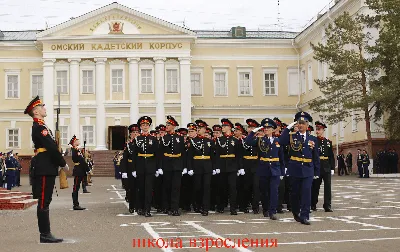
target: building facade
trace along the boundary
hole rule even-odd
[[[228,117],[234,122],[244,123],[247,118],[261,119],[267,117],[278,117],[289,124],[298,109],[307,110],[307,102],[322,95],[313,80],[329,76],[328,66],[314,60],[310,43],[324,42],[324,27],[344,11],[355,13],[368,10],[362,0],[342,0],[300,33],[286,32],[248,31],[243,27],[235,27],[230,31],[193,31],[137,11],[117,3],[113,3],[43,31],[0,31],[0,82],[4,88],[0,88],[0,151],[13,149],[27,155],[33,153],[30,137],[32,120],[22,112],[32,97],[39,95],[46,105],[48,115],[46,119],[47,124],[54,129],[56,124],[56,110],[60,104],[59,126],[63,148],[74,134],[87,143],[88,148],[95,150],[116,149],[124,141],[126,132],[124,126],[135,123],[140,116],[147,115],[153,118],[153,126],[165,122],[166,115],[173,115],[182,126],[199,118],[211,124],[218,124],[221,118]],[[365,125],[361,122],[357,123],[356,112],[353,117],[339,125],[330,125],[326,136],[339,143],[365,140]],[[373,125],[374,137],[384,137],[384,131],[377,125]],[[312,114],[317,121],[320,115]]]

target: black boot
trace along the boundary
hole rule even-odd
[[[84,208],[79,205],[74,205],[73,208],[73,210],[84,210],[87,208]]]
[[[49,209],[38,209],[37,212],[38,223],[40,235],[40,243],[59,243],[63,241],[63,239],[59,239],[54,237],[51,233],[50,228]]]

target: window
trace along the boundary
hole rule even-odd
[[[215,80],[215,96],[227,96],[227,86],[226,75],[228,75],[224,72],[217,72],[214,74]]]
[[[301,74],[301,93],[304,94],[306,93],[306,73],[305,69],[302,69]]]
[[[322,62],[318,61],[318,79],[321,80],[323,79],[323,66]]]
[[[123,92],[123,69],[112,69],[112,92],[116,93],[119,92]]]
[[[313,84],[314,80],[313,79],[312,69],[312,65],[310,62],[308,65],[308,89],[311,90],[313,89]]]
[[[201,73],[191,73],[191,95],[194,96],[200,96],[202,95],[201,78]]]
[[[248,96],[252,95],[252,88],[251,77],[251,73],[249,72],[239,72],[239,96]]]
[[[326,63],[324,63],[322,64],[323,68],[323,80],[326,81],[328,76],[328,64]]]
[[[15,74],[8,74],[6,75],[7,83],[7,98],[19,98],[19,75]]]
[[[94,71],[92,70],[82,70],[82,94],[93,94],[94,92],[94,83],[93,79]]]
[[[15,128],[13,129],[7,129],[7,148],[10,149],[16,148],[20,148],[20,142],[19,129],[15,129]]]
[[[141,69],[141,93],[153,93],[152,86],[152,69]]]
[[[82,133],[83,139],[86,139],[87,144],[90,145],[94,145],[94,126],[82,126]]]
[[[264,85],[265,95],[275,95],[276,93],[276,74],[272,73],[264,73]]]
[[[31,79],[32,81],[32,98],[37,97],[35,96],[43,97],[43,76],[42,74],[38,75],[34,74]]]
[[[299,89],[299,81],[298,70],[296,69],[289,69],[288,72],[288,81],[289,89],[288,94],[289,96],[293,96],[298,95],[300,90]]]
[[[56,92],[62,94],[68,94],[68,71],[64,70],[60,71],[56,71],[56,83],[57,87]]]
[[[167,69],[166,72],[167,85],[167,89],[166,92],[169,93],[178,93],[178,73],[177,69]]]
[[[60,139],[61,145],[64,145],[65,146],[69,144],[69,140],[70,140],[68,136],[68,126],[59,126],[60,135]]]

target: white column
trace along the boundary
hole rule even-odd
[[[76,135],[78,139],[79,137],[80,139],[79,118],[79,97],[80,91],[79,93],[80,82],[79,75],[80,77],[79,70],[79,63],[82,59],[67,59],[70,63],[70,78],[69,83],[70,87],[69,91],[70,91],[70,118],[71,135]]]
[[[154,58],[155,64],[155,89],[156,111],[156,125],[163,124],[165,123],[165,110],[164,106],[165,94],[165,62],[166,58]]]
[[[181,123],[182,127],[186,127],[187,124],[191,122],[191,79],[190,81],[191,75],[191,66],[190,57],[186,57],[184,58],[179,58],[180,64],[180,85],[181,91],[180,89],[181,97]]]
[[[138,65],[140,58],[128,58],[129,66],[129,86],[130,108],[130,124],[136,123],[139,118],[139,109],[138,105],[139,101],[139,65]]]
[[[43,95],[43,103],[45,104],[47,112],[47,116],[45,119],[47,125],[53,132],[53,134],[55,134],[54,109],[54,99],[55,95],[54,88],[54,64],[56,60],[54,59],[45,59],[43,62],[43,85],[44,90]]]
[[[105,64],[107,60],[106,58],[95,58],[96,66],[96,102],[97,106],[96,115],[96,124],[95,128],[96,132],[96,146],[95,150],[107,150],[106,145],[106,125],[105,104],[104,106],[105,98]]]

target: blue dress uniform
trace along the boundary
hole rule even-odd
[[[260,158],[257,173],[259,177],[260,194],[263,207],[263,213],[265,217],[271,216],[269,218],[276,220],[276,216],[275,216],[278,204],[278,189],[280,182],[280,177],[284,175],[284,163],[283,148],[278,138],[272,137],[271,138],[265,137],[255,137],[255,132],[250,132],[246,140],[246,144],[254,146],[258,146],[259,151],[258,154]],[[273,120],[266,118],[261,122],[261,126],[277,128]]]
[[[186,149],[184,137],[174,132],[171,133],[169,132],[161,138],[160,145],[160,151],[163,155],[162,161],[163,175],[163,206],[164,210],[171,210],[172,216],[180,216],[179,210],[180,188],[181,186],[182,172],[186,165]],[[178,122],[171,116],[167,116],[167,122],[165,123],[175,127],[179,126]]]
[[[12,155],[12,151],[11,151],[7,153],[7,157],[5,161],[6,170],[6,174],[7,190],[11,190],[15,185],[16,174],[16,170],[17,168],[15,160]]]
[[[290,131],[287,127],[281,135],[280,140],[281,144],[286,145],[290,145],[290,160],[288,166],[288,171],[290,175],[291,185],[291,196],[292,212],[296,221],[309,225],[309,221],[308,223],[311,201],[311,191],[313,178],[320,175],[320,164],[318,146],[318,140],[307,132],[303,135],[298,132],[290,135]],[[295,121],[312,122],[312,118],[307,112],[298,112],[295,116]]]
[[[362,164],[363,170],[364,178],[369,178],[369,169],[368,169],[370,162],[369,156],[366,152],[363,156],[362,160]]]
[[[4,186],[3,185],[3,178],[4,166],[3,153],[0,152],[0,187]]]
[[[45,109],[38,96],[29,103],[23,114],[28,114],[33,117],[32,134],[31,134],[34,145],[37,152],[35,170],[35,187],[36,193],[34,194],[38,196],[37,216],[40,235],[40,243],[58,243],[64,240],[56,238],[51,234],[49,212],[49,206],[52,200],[52,196],[55,185],[55,179],[58,174],[59,167],[67,167],[66,163],[58,148],[52,132],[45,123],[43,119],[39,118],[45,116]],[[41,106],[42,108],[37,109],[38,113],[32,114],[36,111],[33,111],[37,106]]]

